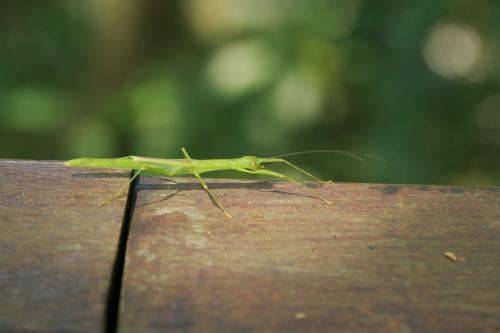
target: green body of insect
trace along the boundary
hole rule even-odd
[[[194,175],[198,180],[217,206],[229,217],[231,216],[212,194],[202,177],[200,175],[207,172],[225,170],[235,170],[243,173],[266,175],[276,177],[298,183],[297,181],[285,175],[265,168],[263,164],[270,163],[284,163],[311,178],[322,183],[326,183],[286,160],[278,157],[261,158],[253,156],[244,156],[239,158],[229,159],[207,159],[203,160],[191,159],[185,148],[181,149],[185,159],[167,159],[151,158],[135,156],[108,159],[92,158],[79,158],[70,160],[65,162],[65,166],[74,167],[115,168],[124,169],[133,169],[137,171],[125,186],[121,188],[115,197],[120,196],[127,186],[143,171],[147,171],[168,176]],[[338,151],[315,151],[318,152],[335,152],[350,155],[356,158],[361,159],[358,155],[353,153]],[[331,204],[332,202],[318,196],[317,198],[327,203]]]

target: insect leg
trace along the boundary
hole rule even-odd
[[[145,168],[143,167],[138,170],[135,173],[129,180],[126,184],[123,185],[115,195],[111,198],[100,203],[99,202],[99,206],[102,206],[106,204],[112,200],[117,198],[121,196],[124,191],[133,181],[136,177],[138,177],[141,172],[144,171]]]
[[[268,162],[271,162],[284,163],[298,171],[319,182],[324,184],[325,183],[332,183],[334,182],[330,180],[326,181],[320,179],[316,177],[310,173],[299,167],[284,159],[278,158],[272,160]]]
[[[274,171],[268,170],[264,170],[262,169],[253,171],[245,169],[237,169],[237,171],[253,174],[259,174],[268,175],[276,177],[290,181],[297,184],[302,185],[301,183],[287,176]]]
[[[216,198],[210,191],[207,185],[200,175],[197,173],[193,173],[196,178],[198,179],[202,186],[216,206],[221,209],[224,213],[224,214],[230,218],[232,217],[226,210],[219,202]]]
[[[219,202],[216,198],[210,191],[207,185],[203,179],[198,173],[193,170],[193,175],[198,179],[202,186],[216,206],[221,209],[224,213],[224,214],[230,218],[232,217]],[[184,156],[187,160],[191,160],[191,158],[184,147],[182,147],[181,150]]]
[[[292,182],[303,186],[307,188],[305,185],[287,176],[274,171],[268,170],[264,170],[262,169],[253,171],[244,169],[238,169],[238,171],[254,174],[259,174],[268,175],[276,177],[283,179],[285,179]],[[311,196],[320,200],[328,204],[333,204],[333,202],[319,196],[311,195]]]
[[[189,155],[184,147],[182,147],[181,150],[184,156],[187,160],[191,160],[190,156]]]

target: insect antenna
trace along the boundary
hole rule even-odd
[[[263,163],[268,159],[280,158],[292,156],[311,154],[322,153],[326,153],[343,155],[351,157],[365,164],[366,164],[365,158],[370,158],[379,160],[383,160],[381,158],[373,155],[348,151],[339,150],[325,149],[321,149],[319,150],[311,150],[303,151],[288,153],[280,155],[267,157],[263,159]]]

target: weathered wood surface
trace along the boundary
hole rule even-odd
[[[126,198],[120,198],[103,207],[98,207],[99,202],[110,197],[128,180],[130,172],[103,171],[63,168],[62,163],[54,162],[16,161],[0,160],[0,332],[98,332],[103,330],[106,312],[106,299],[108,294],[112,270],[124,214]]]
[[[357,332],[361,331],[378,332],[498,332],[500,328],[500,188],[473,189],[456,187],[349,184],[328,185],[318,190],[306,191],[291,184],[248,181],[209,180],[209,184],[235,218],[227,219],[193,180],[181,179],[177,185],[154,178],[140,177],[129,238],[122,295],[119,332]],[[97,332],[103,330],[112,271],[125,212],[125,198],[118,199],[103,207],[96,207],[100,201],[110,197],[131,175],[126,172],[62,168],[61,163],[2,160],[0,166],[0,331],[64,332],[69,331]],[[308,197],[308,193],[321,194],[336,201],[333,207]],[[456,263],[444,257],[446,251],[458,255]]]
[[[176,185],[158,179],[141,177],[129,237],[121,299],[119,332],[500,332],[500,188],[475,189],[458,187],[351,184],[334,184],[312,191],[334,200],[336,204],[329,206],[320,201],[288,192],[308,193],[295,185],[258,182],[210,180],[209,185],[234,217],[228,220],[194,181],[183,179]],[[445,257],[445,252],[452,252],[458,256],[457,262]],[[167,195],[174,194],[178,187],[181,191],[165,200],[156,202]]]

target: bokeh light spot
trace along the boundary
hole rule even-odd
[[[274,96],[275,106],[274,110],[280,123],[289,128],[301,128],[310,125],[319,119],[321,115],[322,97],[320,89],[314,80],[307,80],[306,78],[295,73],[291,73],[279,85]]]
[[[190,0],[185,2],[188,21],[195,35],[199,38],[206,41],[212,41],[236,35],[244,30],[278,24],[285,15],[284,7],[287,3],[264,0],[254,0],[250,1],[244,0]]]
[[[245,41],[241,42],[236,42],[223,47],[214,55],[209,64],[207,72],[208,78],[212,85],[222,94],[229,97],[237,95],[257,87],[266,82],[274,75],[276,68],[276,62],[271,49],[258,41]]]
[[[451,79],[461,77],[466,77],[472,73],[480,58],[482,49],[481,44],[481,38],[474,28],[468,25],[460,23],[447,23],[443,24],[439,24],[434,27],[425,41],[422,51],[426,62],[430,69],[437,74],[445,78]]]
[[[180,104],[174,84],[162,70],[138,83],[132,89],[130,95],[131,106],[134,123],[134,128],[135,138],[133,144],[134,150],[137,154],[141,154],[159,156],[166,156],[170,151],[177,150],[181,143],[183,136],[183,124]]]

